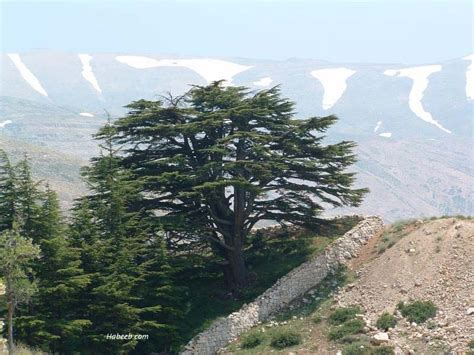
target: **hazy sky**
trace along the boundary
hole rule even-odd
[[[301,57],[323,59],[340,62],[403,62],[413,64],[429,63],[464,56],[473,52],[473,2],[469,0],[390,0],[355,1],[345,0],[252,0],[105,1],[78,0],[74,1],[1,1],[1,47],[3,52],[14,52],[42,48],[82,52],[109,52],[179,54],[184,55],[278,59]]]

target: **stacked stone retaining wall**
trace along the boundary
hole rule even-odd
[[[207,330],[199,334],[188,343],[181,355],[209,355],[214,354],[245,331],[266,320],[271,316],[284,308],[295,299],[303,295],[312,288],[316,286],[329,274],[356,256],[361,248],[371,238],[383,232],[384,225],[382,219],[376,216],[370,216],[365,218],[349,231],[326,248],[324,252],[318,255],[313,259],[299,266],[280,279],[270,288],[251,303],[243,306],[240,310],[231,314],[227,317],[216,320]]]

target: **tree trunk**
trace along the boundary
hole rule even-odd
[[[13,332],[13,320],[14,306],[15,308],[13,294],[11,288],[11,283],[7,281],[7,328],[8,326],[7,332],[8,350],[9,354],[13,354],[14,353]]]
[[[228,263],[224,272],[225,279],[228,285],[232,290],[236,289],[240,289],[248,286],[249,282],[249,274],[245,262],[244,258],[243,251],[240,247],[235,247],[234,250],[227,250],[226,257]]]

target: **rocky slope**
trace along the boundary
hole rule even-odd
[[[388,331],[389,342],[402,352],[430,353],[435,351],[447,350],[457,352],[467,351],[467,343],[474,338],[474,221],[450,218],[426,222],[419,221],[407,227],[406,235],[392,247],[373,260],[364,265],[357,271],[358,280],[336,295],[339,306],[345,306],[355,304],[362,306],[365,311],[365,318],[373,334],[377,332],[374,326],[378,317],[384,312],[395,313],[400,319],[395,328]],[[430,321],[420,324],[411,323],[401,318],[396,308],[398,301],[431,300],[438,308],[437,316]]]
[[[313,289],[271,320],[252,329],[219,353],[224,354],[295,354],[354,355],[395,354],[399,355],[418,354],[472,354],[474,341],[474,220],[460,217],[425,220],[415,220],[397,223],[389,227],[383,235],[369,240],[356,258],[350,261],[344,282],[338,277],[329,278],[326,283]],[[399,302],[407,304],[415,301],[432,302],[437,310],[427,321],[412,322],[398,307]],[[339,337],[331,338],[331,334],[345,325],[335,325],[331,320],[335,313],[351,308],[356,310],[352,318],[355,323],[363,321],[359,328],[354,328]],[[283,335],[296,333],[300,340],[296,344],[282,348],[272,347],[272,340]],[[376,322],[385,311],[393,316],[397,324],[386,329]],[[245,342],[257,338],[258,342],[250,347],[245,347]]]

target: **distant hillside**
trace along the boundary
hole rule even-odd
[[[35,179],[41,180],[44,184],[49,183],[53,189],[59,193],[62,206],[67,209],[71,207],[73,199],[78,197],[86,192],[86,187],[80,177],[79,170],[81,166],[87,164],[87,161],[78,158],[74,156],[63,154],[45,147],[37,146],[18,140],[0,136],[0,148],[6,151],[10,156],[13,162],[16,162],[24,157],[25,152],[30,159]]]
[[[99,150],[90,137],[106,120],[105,108],[115,117],[127,113],[123,106],[136,99],[157,99],[168,92],[178,95],[189,89],[191,84],[204,85],[212,80],[226,79],[229,84],[249,86],[253,90],[263,89],[280,84],[284,95],[295,101],[297,116],[338,114],[340,120],[328,133],[328,141],[347,139],[358,142],[359,162],[355,168],[359,175],[358,185],[370,188],[372,192],[361,207],[350,212],[380,214],[388,220],[411,217],[450,214],[474,215],[474,189],[473,78],[473,55],[438,63],[428,63],[418,66],[399,64],[333,63],[309,59],[291,59],[283,61],[272,61],[235,58],[196,58],[133,54],[82,54],[47,51],[1,54],[0,62],[0,137],[26,142],[34,150],[41,147],[84,163]],[[64,192],[64,200],[70,199],[74,192]],[[47,176],[48,166],[42,168]]]

